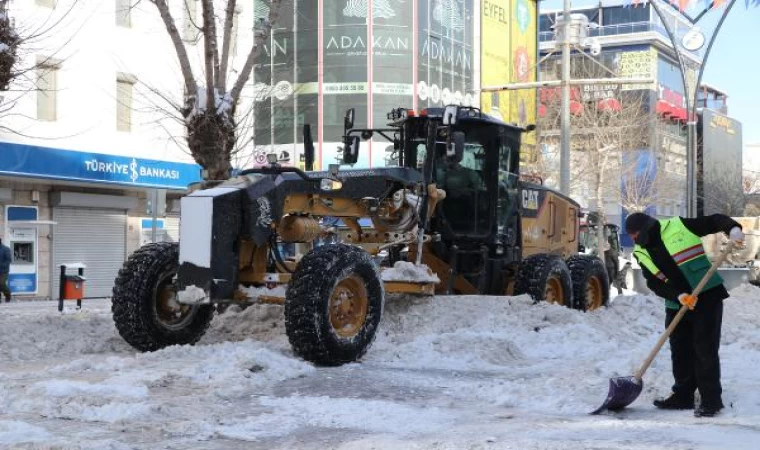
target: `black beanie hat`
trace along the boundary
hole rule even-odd
[[[628,234],[635,232],[639,232],[648,228],[657,221],[652,217],[644,213],[636,212],[631,214],[626,218],[625,225],[625,229]]]

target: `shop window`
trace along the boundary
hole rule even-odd
[[[133,94],[135,79],[131,75],[121,74],[117,78],[117,94],[116,98],[117,102],[116,114],[117,129],[118,131],[127,132],[132,132],[132,126]]]
[[[131,5],[130,0],[116,0],[115,5],[115,9],[116,25],[123,27],[131,27]]]
[[[34,264],[34,256],[33,247],[34,247],[32,242],[13,242],[13,246],[12,250],[13,254],[12,264]]]
[[[649,22],[650,16],[648,4],[634,8],[620,6],[603,8],[603,25],[606,26],[611,25],[628,24],[640,22]]]
[[[39,64],[36,70],[37,72],[37,119],[45,121],[57,121],[57,87],[58,65],[46,63]]]

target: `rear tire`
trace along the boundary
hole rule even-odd
[[[573,290],[570,271],[565,262],[558,255],[544,254],[537,254],[524,259],[519,267],[515,288],[515,295],[528,294],[535,302],[546,301],[572,307]]]
[[[368,253],[360,248],[344,244],[329,244],[314,248],[300,262],[287,288],[285,304],[285,325],[287,335],[295,353],[305,360],[321,365],[333,366],[355,361],[362,357],[372,344],[382,313],[384,301],[384,289],[374,262]]]
[[[567,263],[571,271],[574,297],[573,302],[573,308],[583,311],[590,311],[608,306],[610,294],[610,286],[607,269],[604,264],[599,258],[588,255],[575,255],[568,258]]]
[[[182,305],[177,302],[173,279],[177,273],[179,257],[179,243],[149,243],[133,253],[125,263],[117,276],[113,290],[112,305],[113,320],[120,335],[134,348],[141,351],[153,351],[172,345],[194,344],[204,335],[212,319],[214,310],[212,305]]]

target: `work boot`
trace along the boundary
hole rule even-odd
[[[693,395],[689,397],[680,396],[674,393],[669,396],[670,397],[657,399],[653,403],[658,409],[674,410],[679,410],[694,409],[694,400]]]
[[[694,412],[694,417],[713,417],[717,415],[723,407],[722,403],[718,405],[705,404],[701,404]]]

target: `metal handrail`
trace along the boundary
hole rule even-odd
[[[588,37],[597,37],[612,36],[626,34],[642,33],[656,31],[667,38],[667,32],[664,27],[655,23],[642,21],[622,24],[608,25],[589,29]],[[555,31],[545,31],[539,33],[539,42],[549,42],[555,40]]]

